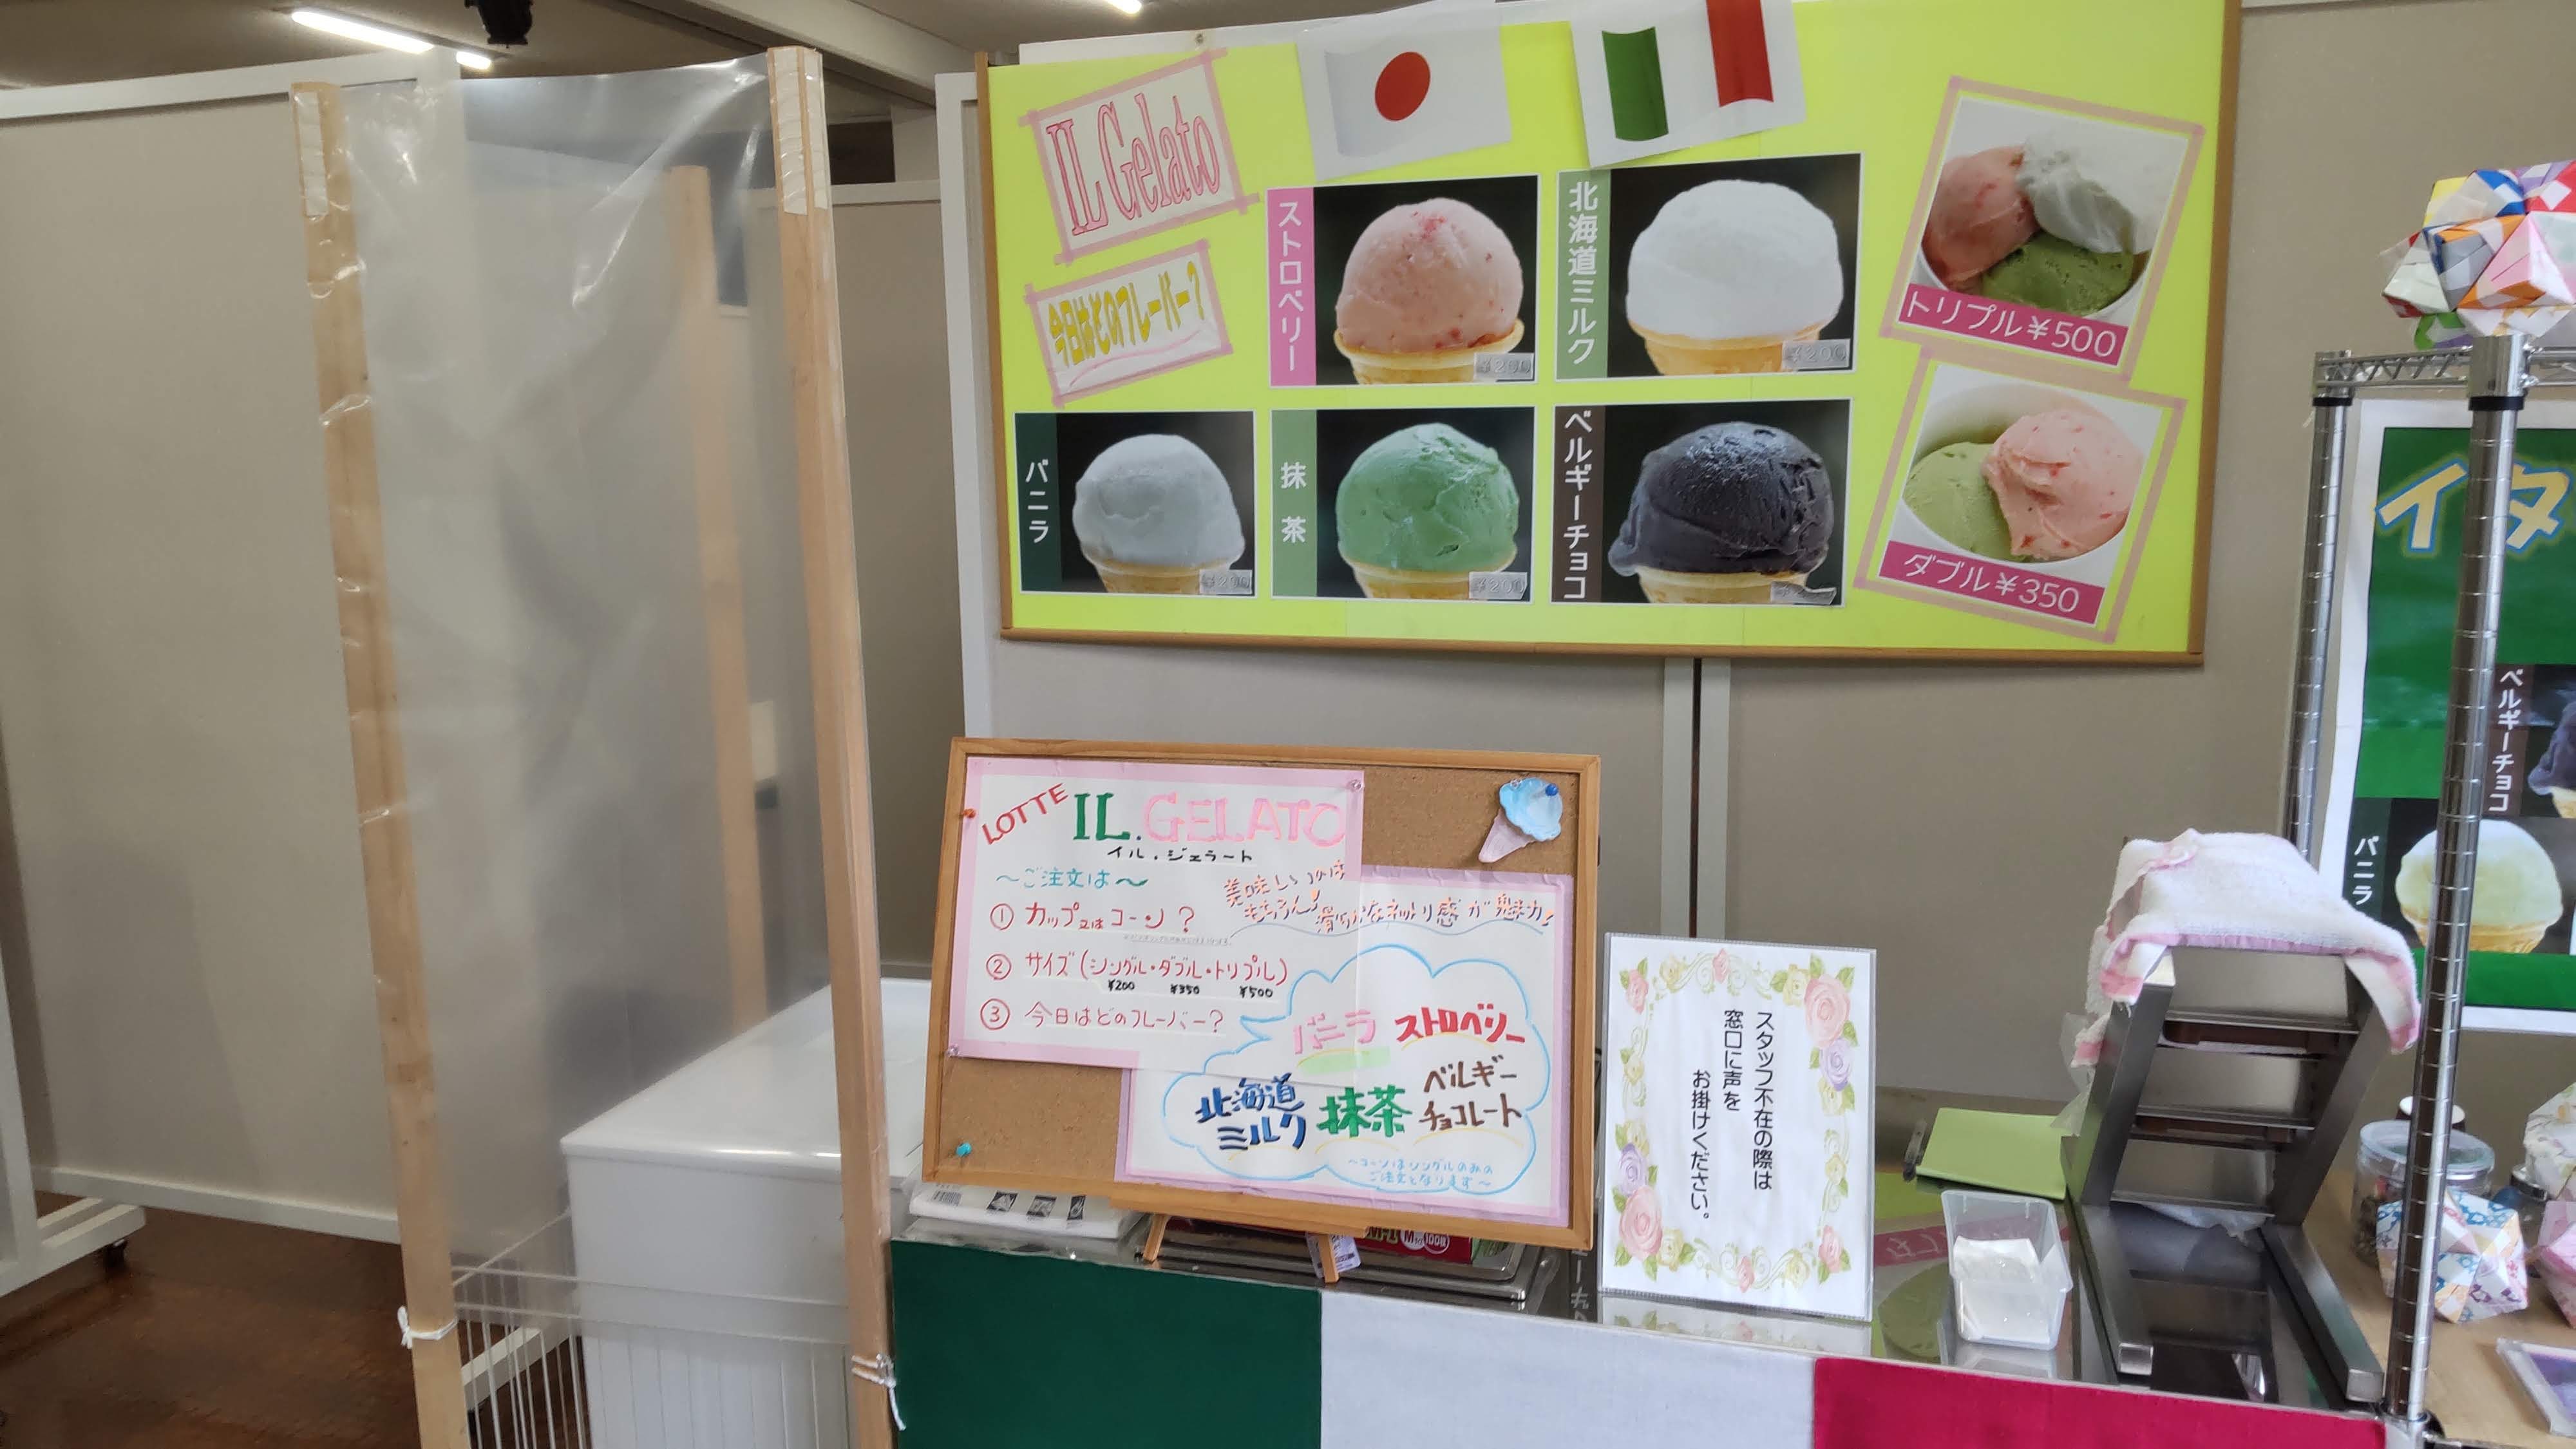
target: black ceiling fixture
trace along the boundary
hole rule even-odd
[[[478,13],[486,31],[488,43],[497,46],[520,46],[528,43],[533,16],[533,0],[465,0],[466,5]]]

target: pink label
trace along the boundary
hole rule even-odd
[[[1273,387],[1314,385],[1316,369],[1316,348],[1321,338],[1316,310],[1312,240],[1313,188],[1274,188],[1265,193],[1269,225],[1270,349],[1270,380]]]
[[[1055,402],[1061,406],[1065,401],[1231,352],[1206,239],[1186,248],[1137,261],[1027,296]]]
[[[1874,1265],[1880,1267],[1899,1266],[1943,1259],[1947,1252],[1946,1230],[1938,1225],[1909,1230],[1878,1233],[1874,1241]]]
[[[1248,203],[1234,159],[1213,69],[1216,50],[1022,116],[1034,139],[1063,248],[1058,262]]]
[[[1888,542],[1878,574],[1884,579],[1911,584],[2012,609],[2090,625],[2098,620],[2106,594],[2102,587],[2057,578],[2005,563],[1892,541]]]
[[[2081,362],[2115,366],[2122,356],[2129,331],[2124,326],[1921,285],[1908,285],[1898,322],[1978,340],[1995,342]]]

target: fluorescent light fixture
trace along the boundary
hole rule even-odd
[[[303,26],[346,39],[408,54],[423,54],[439,46],[429,39],[329,11],[310,8],[299,8],[290,12],[290,18]],[[456,47],[454,51],[459,66],[476,71],[489,71],[493,58],[485,53]]]
[[[301,8],[291,12],[290,18],[306,27],[351,40],[409,54],[423,54],[432,48],[432,41],[324,10]]]
[[[1102,0],[1105,4],[1123,14],[1132,18],[1140,15],[1142,10],[1142,0]]]

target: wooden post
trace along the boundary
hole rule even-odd
[[[888,1388],[855,1372],[861,1368],[888,1378],[887,1221],[888,1162],[883,1129],[883,1063],[874,863],[862,684],[853,509],[839,339],[839,314],[820,54],[792,46],[768,52],[782,263],[782,297],[795,423],[799,518],[812,682],[840,1128],[843,1213],[853,1377],[849,1386],[855,1442],[864,1449],[892,1449]]]
[[[467,1416],[456,1337],[446,1173],[437,1115],[427,1007],[421,975],[421,938],[390,626],[374,432],[341,97],[337,86],[299,82],[290,94],[299,166],[328,504],[366,901],[391,1126],[406,1313],[415,1332],[441,1335],[415,1339],[411,1352],[420,1438],[425,1449],[468,1449]]]
[[[740,1032],[769,1016],[769,999],[758,847],[742,569],[734,507],[725,365],[718,333],[716,265],[709,176],[702,166],[674,167],[664,179],[663,197],[677,289],[678,336],[685,363],[706,647],[733,1029]]]

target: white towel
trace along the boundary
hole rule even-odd
[[[2413,957],[2402,936],[2344,902],[2288,841],[2275,835],[2185,832],[2169,842],[2134,841],[2122,850],[2107,917],[2092,939],[2086,1000],[2089,1022],[2074,1041],[2071,1065],[2082,1069],[2097,1060],[2113,1002],[2135,1002],[2147,977],[2174,946],[2189,946],[2341,957],[2386,1022],[2393,1050],[2412,1046],[2421,1027]]]

